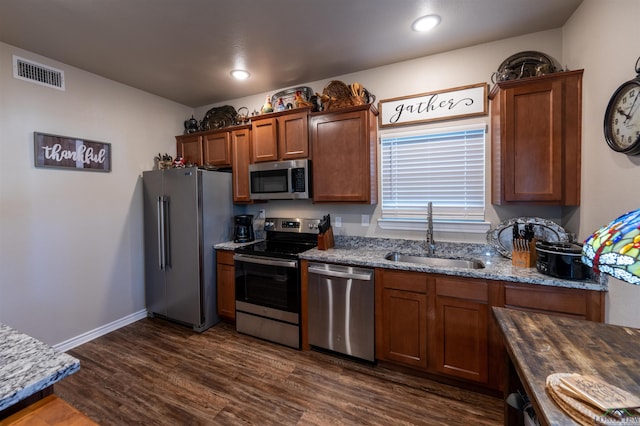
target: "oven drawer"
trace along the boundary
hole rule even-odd
[[[236,314],[236,330],[239,332],[298,349],[300,348],[300,331],[299,326],[267,318],[238,311]]]

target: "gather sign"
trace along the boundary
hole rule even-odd
[[[111,144],[102,142],[91,141],[77,138],[34,132],[34,158],[36,167],[44,167],[61,168],[77,170],[111,172]]]
[[[481,83],[472,85],[425,93],[383,100],[379,101],[379,127],[382,128],[465,118],[481,115],[487,115],[488,108],[487,83]]]

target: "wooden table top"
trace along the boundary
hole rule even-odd
[[[600,377],[605,381],[629,392],[634,395],[640,395],[640,329],[619,326],[538,313],[526,312],[503,308],[494,307],[493,311],[504,339],[506,349],[509,355],[527,394],[531,400],[541,424],[558,425],[575,425],[574,421],[548,396],[545,389],[547,376],[554,373],[576,373]]]

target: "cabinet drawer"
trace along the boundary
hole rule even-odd
[[[388,289],[394,289],[419,293],[423,294],[427,294],[427,278],[426,274],[413,272],[391,271],[384,271],[383,288]]]
[[[464,299],[469,300],[473,300],[481,302],[488,302],[488,287],[487,283],[481,280],[445,278],[438,278],[436,282],[436,295],[440,296]]]
[[[587,293],[574,289],[551,288],[541,287],[539,288],[505,285],[505,307],[512,307],[532,310],[566,314],[583,318],[587,317]]]
[[[217,259],[217,263],[221,264],[234,265],[234,258],[233,260],[234,253],[233,251],[225,250],[218,250],[216,251]]]

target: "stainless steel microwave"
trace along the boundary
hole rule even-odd
[[[256,200],[301,199],[307,199],[311,197],[311,161],[306,160],[296,160],[258,163],[249,165],[250,198]]]

